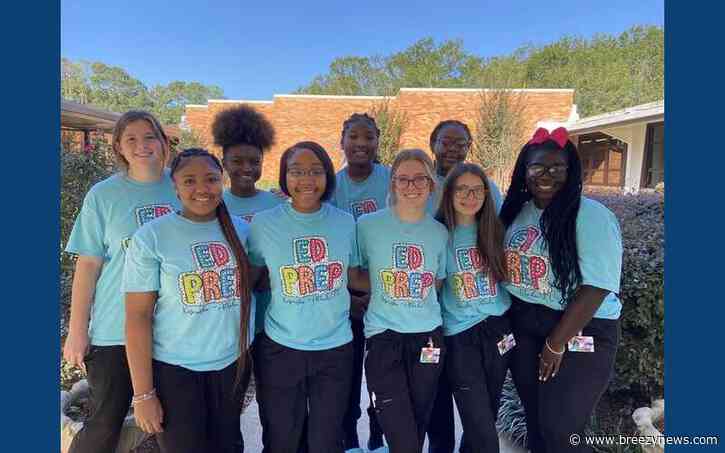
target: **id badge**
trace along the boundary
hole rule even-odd
[[[594,352],[594,340],[592,336],[582,336],[580,331],[579,334],[571,339],[568,343],[568,350],[571,352]]]
[[[435,348],[432,338],[429,338],[428,347],[423,347],[421,350],[420,363],[430,363],[435,364],[439,363],[440,359],[440,348]]]
[[[501,356],[503,355],[514,347],[516,343],[513,333],[504,336],[502,340],[497,343],[498,350]]]

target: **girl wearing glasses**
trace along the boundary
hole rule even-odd
[[[445,275],[446,229],[426,212],[426,204],[435,186],[432,161],[423,150],[414,149],[400,151],[391,168],[390,207],[361,217],[358,222],[358,236],[361,265],[369,270],[372,293],[370,304],[364,318],[364,326],[367,348],[365,371],[374,409],[392,453],[405,453],[421,451],[444,359],[446,354],[441,327],[442,319],[436,291]]]
[[[448,174],[442,192],[441,204],[437,218],[446,225],[450,234],[447,251],[446,278],[441,297],[443,330],[448,348],[446,363],[446,374],[460,414],[465,434],[462,451],[481,452],[499,452],[499,443],[495,425],[503,385],[508,367],[511,332],[510,323],[504,315],[511,304],[509,295],[499,284],[505,277],[505,262],[503,248],[504,228],[497,215],[496,203],[490,195],[490,182],[481,168],[474,163],[457,164]],[[447,451],[454,450],[452,444]]]
[[[332,162],[324,149],[315,142],[299,142],[288,149],[281,156],[279,178],[280,189],[290,197],[290,202],[255,214],[250,227],[250,259],[253,264],[268,267],[272,297],[266,314],[263,333],[259,335],[254,348],[255,370],[265,453],[295,452],[300,443],[304,421],[307,414],[307,444],[311,452],[342,452],[342,421],[348,402],[353,365],[352,333],[349,320],[350,302],[348,283],[363,291],[368,288],[367,278],[359,278],[357,271],[358,262],[354,218],[326,202],[335,190],[335,177]]]
[[[466,124],[457,120],[446,120],[439,123],[432,132],[429,139],[429,146],[435,158],[435,176],[437,185],[433,196],[426,207],[431,214],[436,214],[439,205],[444,179],[453,167],[465,161],[472,143],[472,136],[470,130]],[[490,180],[491,194],[496,201],[496,205],[500,207],[502,198],[499,188]]]
[[[439,123],[434,129],[430,136],[430,147],[435,157],[435,164],[437,188],[426,207],[431,214],[438,212],[445,178],[453,168],[465,161],[472,142],[471,132],[466,124],[457,120],[446,120]],[[453,410],[453,397],[446,373],[440,379],[435,403],[427,433],[429,439],[430,453],[452,453],[455,446],[455,430]],[[488,189],[488,194],[493,201],[497,212],[501,205],[502,199],[499,189],[492,180],[487,179]]]
[[[331,203],[340,209],[349,213],[356,219],[363,215],[383,209],[386,205],[390,183],[390,168],[376,162],[380,132],[374,119],[366,114],[354,113],[342,124],[341,145],[348,165],[336,174],[336,187]],[[351,389],[349,405],[344,418],[345,450],[349,453],[361,453],[357,431],[357,422],[361,415],[360,400],[362,381],[365,337],[363,331],[363,323],[362,319],[370,299],[369,293],[351,291],[351,320],[353,336],[354,358],[353,384]],[[371,406],[368,410],[370,425],[370,437],[367,448],[371,451],[383,447],[382,431],[376,420]]]
[[[540,127],[520,152],[512,176],[510,188],[501,211],[501,219],[507,229],[504,242],[508,276],[505,286],[512,296],[511,316],[516,343],[510,362],[512,374],[526,413],[529,447],[533,453],[569,451],[585,452],[592,451],[587,445],[572,446],[569,441],[571,434],[583,435],[589,417],[611,378],[619,337],[619,321],[621,303],[618,297],[622,259],[621,235],[616,217],[600,203],[582,196],[582,172],[577,150],[564,128],[548,131]]]

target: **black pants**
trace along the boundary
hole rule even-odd
[[[491,316],[463,332],[447,337],[448,355],[446,370],[461,418],[465,435],[465,450],[474,453],[499,453],[498,433],[495,426],[503,387],[512,350],[500,355],[497,344],[507,335],[511,333],[511,325],[508,317]]]
[[[583,440],[585,427],[596,405],[612,377],[615,356],[619,340],[619,320],[593,319],[583,330],[583,335],[594,337],[594,352],[565,352],[557,376],[542,383],[538,379],[539,361],[538,356],[543,348],[546,337],[558,323],[563,313],[537,304],[526,303],[512,296],[513,304],[510,310],[512,325],[517,345],[513,350],[510,365],[514,382],[525,409],[527,424],[527,439],[531,453],[592,452],[591,448],[585,445],[572,446],[569,441],[572,434],[579,434]]]
[[[254,349],[257,390],[263,430],[264,453],[295,453],[299,446],[307,413],[307,444],[311,453],[339,453],[343,452],[342,419],[348,402],[352,373],[353,351],[352,342],[332,349],[317,351],[305,351],[289,348],[273,341],[266,334],[260,333]]]
[[[196,453],[201,452],[238,453],[243,451],[243,443],[240,426],[240,418],[243,396],[246,389],[235,385],[237,367],[235,362],[221,370],[200,372],[154,360],[153,365],[154,383],[163,411],[163,432],[156,435],[161,451],[165,453]]]
[[[103,453],[115,451],[117,445],[124,420],[128,412],[133,393],[124,345],[118,346],[91,346],[90,350],[84,360],[87,370],[87,378],[90,392],[89,399],[91,410],[90,416],[85,422],[82,429],[76,434],[69,449],[69,453]]]
[[[455,446],[455,425],[452,389],[448,378],[447,373],[443,372],[440,377],[435,400],[426,433],[428,437],[428,453],[453,453]],[[449,354],[446,360],[450,360],[450,349]]]
[[[365,370],[369,387],[372,394],[376,414],[381,425],[391,453],[421,453],[426,431],[437,392],[438,381],[445,362],[446,352],[441,329],[437,328],[433,332],[404,334],[388,330],[367,339],[367,357],[365,363]],[[431,337],[435,347],[441,349],[439,364],[421,363],[421,349],[427,346]]]
[[[362,387],[363,366],[365,351],[365,347],[364,326],[362,320],[351,320],[353,335],[353,349],[354,353],[353,364],[352,385],[347,409],[343,419],[344,439],[344,446],[346,450],[360,447],[357,432],[357,423],[362,414],[360,406],[360,399]],[[367,410],[369,418],[370,432],[370,441],[367,445],[371,450],[382,446],[382,430],[375,416],[371,403]]]

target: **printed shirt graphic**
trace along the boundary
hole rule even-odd
[[[153,322],[153,359],[198,371],[221,370],[239,357],[240,296],[238,286],[239,272],[233,252],[222,232],[218,220],[195,222],[175,213],[147,224],[133,236],[126,258],[123,285],[123,292],[137,292],[158,291]],[[239,217],[232,216],[232,220],[241,243],[246,247],[249,225]],[[250,318],[249,339],[250,344],[254,333],[254,320]],[[254,317],[254,304],[250,314]]]
[[[452,242],[448,241],[446,272],[447,273],[442,294],[441,303],[444,335],[454,335],[464,331],[492,315],[499,316],[506,312],[511,304],[510,296],[493,278],[482,261],[481,255],[476,245],[476,225],[458,226],[452,236]]]
[[[256,195],[249,197],[239,197],[231,193],[231,190],[225,190],[223,194],[224,201],[229,211],[233,215],[240,216],[250,224],[256,213],[270,209],[287,201],[268,191],[259,190]],[[260,332],[263,330],[265,315],[267,309],[271,298],[271,293],[268,289],[267,291],[255,291],[254,293],[256,304],[256,318],[255,332]]]
[[[223,199],[230,213],[230,214],[241,217],[249,223],[251,223],[253,216],[257,213],[264,210],[270,209],[286,201],[270,192],[259,190],[253,197],[239,197],[231,193],[230,189],[223,192]]]
[[[617,319],[621,311],[621,304],[618,295],[620,284],[622,260],[622,244],[618,221],[612,212],[597,201],[582,197],[577,219],[576,233],[580,267],[582,275],[582,284],[611,291],[605,298],[593,317],[608,319]],[[556,310],[564,310],[566,305],[562,299],[561,294],[553,285],[554,279],[548,252],[539,223],[542,212],[531,200],[524,206],[512,225],[507,230],[505,238],[505,249],[509,281],[504,283],[505,288],[513,295],[527,302],[541,304]]]
[[[351,179],[346,168],[338,172],[336,176],[336,189],[330,203],[342,210],[352,215],[356,220],[362,215],[377,211],[386,207],[388,193],[390,185],[390,169],[384,165],[378,164],[374,164],[373,171],[364,182],[356,182]]]
[[[429,216],[414,224],[401,222],[390,208],[361,217],[358,222],[358,236],[361,266],[369,270],[372,290],[370,304],[364,318],[365,336],[369,337],[388,329],[402,333],[427,332],[441,325],[441,311],[435,287],[435,280],[445,278],[445,259],[447,236],[446,228]]]
[[[445,177],[436,174],[436,189],[430,197],[426,206],[426,211],[435,217],[441,200]],[[490,190],[494,200],[497,212],[500,212],[503,201],[502,195],[499,189],[492,179],[488,179]]]
[[[124,325],[125,319],[125,309],[121,286],[124,256],[132,236],[138,228],[156,218],[169,213],[178,208],[178,201],[167,169],[164,174],[161,181],[153,183],[141,183],[131,180],[121,173],[116,174],[98,183],[91,188],[86,196],[69,238],[65,251],[76,255],[99,257],[103,259],[103,266],[97,282],[90,316],[89,335],[91,344],[99,346],[120,345],[125,343]]]
[[[351,342],[352,334],[349,318],[350,300],[347,288],[348,268],[358,266],[354,219],[348,214],[325,202],[316,213],[306,214],[295,211],[289,202],[255,215],[251,225],[249,244],[250,259],[254,265],[268,267],[272,297],[264,322],[265,333],[274,341],[291,348],[301,350],[321,350],[333,348]]]

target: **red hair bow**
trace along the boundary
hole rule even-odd
[[[535,132],[533,136],[526,145],[541,144],[548,140],[552,140],[558,144],[563,150],[568,140],[568,131],[564,127],[560,127],[555,129],[550,133],[546,128],[540,127]]]

